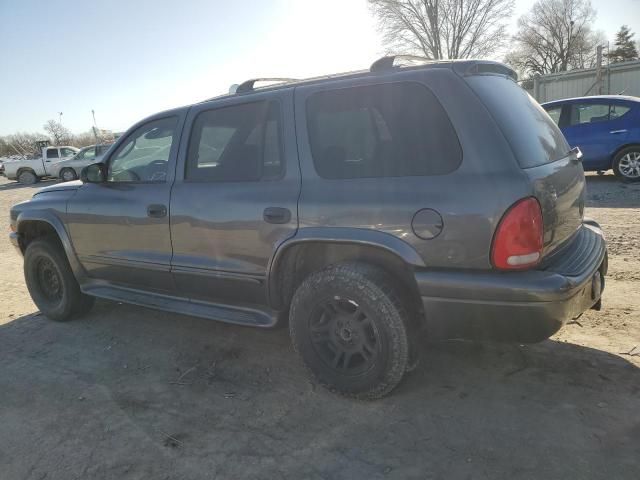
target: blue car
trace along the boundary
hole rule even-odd
[[[565,99],[546,103],[542,105],[549,115],[559,126],[571,147],[578,146],[583,154],[583,166],[585,171],[596,171],[601,172],[612,169],[617,176],[628,181],[640,181],[640,98],[633,96],[594,96]]]

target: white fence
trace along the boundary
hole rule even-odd
[[[598,80],[597,69],[576,70],[537,77],[534,81],[534,88],[528,92],[541,103],[558,99],[593,95],[610,94],[614,95],[620,94],[640,97],[640,60],[614,64],[609,66],[603,65],[601,69],[600,80]]]

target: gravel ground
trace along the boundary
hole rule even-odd
[[[640,185],[623,185],[610,176],[589,176],[588,215],[601,222],[609,241],[610,269],[602,312],[590,311],[545,342],[527,346],[453,342],[424,345],[420,365],[390,397],[371,403],[344,400],[312,386],[293,352],[285,330],[260,331],[103,301],[86,318],[65,324],[51,322],[39,315],[24,286],[21,261],[4,234],[0,239],[0,296],[0,479],[17,479],[319,479],[432,479],[443,478],[578,479],[640,479]],[[36,189],[1,180],[0,190],[0,228],[8,233],[7,210],[11,204],[30,197]]]

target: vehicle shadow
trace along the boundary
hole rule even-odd
[[[587,207],[592,208],[640,208],[640,183],[631,183],[625,182],[619,179],[612,174],[600,175],[587,175]]]
[[[375,402],[352,401],[333,394],[309,381],[289,342],[287,330],[258,330],[101,301],[87,318],[67,323],[53,323],[38,315],[22,316],[0,327],[0,350],[3,358],[0,421],[0,451],[10,452],[3,461],[10,476],[36,478],[46,472],[56,478],[63,472],[82,471],[87,478],[107,478],[117,470],[119,478],[353,478],[636,478],[640,467],[640,369],[620,356],[581,346],[551,340],[529,346],[458,342],[424,344],[420,364],[390,396]],[[100,462],[94,461],[92,452],[100,452]]]
[[[0,184],[0,191],[5,191],[19,189],[37,189],[42,188],[46,186],[53,185],[61,181],[57,179],[52,179],[50,180],[42,180],[30,185],[22,184],[16,181],[7,180]]]

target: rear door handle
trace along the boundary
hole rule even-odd
[[[613,134],[627,133],[627,129],[620,129],[618,130],[613,130],[608,133]]]
[[[152,204],[147,207],[147,214],[149,217],[156,218],[162,218],[166,216],[167,214],[167,208],[165,205],[157,204]]]
[[[264,210],[263,214],[263,218],[265,222],[275,224],[284,224],[288,223],[291,219],[291,212],[289,209],[280,207],[269,207]]]

